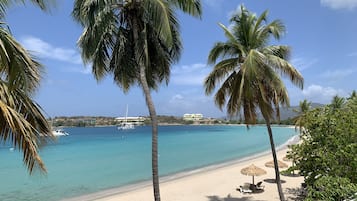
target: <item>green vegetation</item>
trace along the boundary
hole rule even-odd
[[[139,85],[143,90],[147,106],[149,111],[152,124],[152,169],[154,193],[155,201],[159,201],[160,197],[158,173],[158,153],[157,148],[158,122],[155,108],[151,95],[151,90],[156,90],[164,80],[168,84],[170,73],[170,69],[171,65],[179,60],[182,47],[180,37],[179,28],[179,24],[176,18],[175,9],[180,10],[193,16],[199,17],[201,14],[201,7],[200,0],[182,0],[176,1],[156,0],[134,1],[125,0],[121,1],[106,1],[76,0],[74,4],[74,8],[72,13],[75,20],[79,22],[83,27],[83,33],[80,38],[78,44],[82,51],[82,59],[87,63],[91,63],[94,76],[97,80],[101,80],[108,74],[113,75],[115,83],[125,92],[129,91],[130,87]]]
[[[274,142],[271,127],[271,120],[274,119],[274,112],[279,120],[280,114],[279,105],[289,105],[288,94],[283,82],[279,75],[287,76],[294,84],[301,88],[303,87],[303,79],[301,75],[287,60],[291,49],[287,46],[275,45],[269,46],[268,43],[270,38],[280,39],[286,29],[280,20],[275,20],[269,23],[267,21],[268,11],[263,12],[259,17],[249,11],[242,5],[239,11],[233,14],[230,20],[232,24],[230,29],[220,24],[227,38],[227,42],[217,42],[209,53],[208,62],[214,64],[214,68],[205,81],[206,94],[211,94],[216,87],[217,83],[224,80],[222,84],[215,94],[215,102],[221,110],[227,101],[227,113],[232,116],[238,116],[242,108],[245,124],[255,124],[258,120],[256,109],[259,108],[264,119],[268,130],[275,168],[276,178],[280,200],[285,200],[282,190]]]
[[[293,111],[297,113],[297,115],[293,120],[295,123],[295,128],[299,128],[300,132],[301,131],[304,125],[304,121],[306,113],[311,109],[311,102],[309,102],[305,99],[306,100],[300,101],[299,105],[299,109],[296,109]]]
[[[307,112],[303,117],[304,123],[304,128],[301,135],[302,143],[298,145],[293,146],[292,150],[288,156],[296,158],[294,167],[289,170],[297,170],[305,177],[305,182],[308,186],[308,191],[306,200],[343,200],[350,197],[357,192],[357,113],[357,97],[352,97],[346,100],[337,96],[333,98],[332,103],[322,108],[317,108]]]
[[[85,116],[79,116],[69,117],[62,116],[56,117],[48,120],[52,125],[54,127],[80,127],[103,126],[115,126],[119,124],[115,119],[115,117]],[[205,118],[199,121],[186,121],[181,117],[172,116],[158,115],[157,119],[159,124],[164,125],[185,125],[196,124],[194,125],[201,124],[215,124],[238,123],[235,121],[226,121],[222,119]],[[151,125],[150,117],[145,117],[144,125]]]
[[[34,94],[39,88],[43,70],[43,66],[19,44],[11,34],[8,26],[3,22],[7,8],[15,3],[19,3],[22,1],[0,1],[0,42],[1,46],[0,51],[0,142],[10,141],[13,147],[17,148],[23,152],[23,161],[30,174],[33,172],[34,167],[39,167],[41,171],[46,172],[45,165],[41,159],[38,152],[39,146],[42,146],[46,141],[54,138],[51,131],[51,128],[43,114],[41,108],[33,99]],[[47,9],[46,1],[36,0],[32,0],[33,3],[42,9]]]

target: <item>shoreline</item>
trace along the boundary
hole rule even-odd
[[[160,186],[172,183],[179,180],[188,179],[195,176],[222,170],[226,168],[230,168],[234,166],[239,166],[243,164],[256,161],[260,161],[264,158],[271,157],[271,150],[269,150],[241,158],[211,165],[195,169],[180,172],[160,177]],[[64,199],[61,200],[66,201],[84,201],[82,200],[91,201],[99,201],[110,200],[114,198],[113,200],[120,200],[115,197],[119,197],[128,194],[132,194],[137,191],[141,191],[143,189],[152,189],[152,180],[147,180],[145,181],[137,182],[130,184],[118,187],[102,190],[98,192],[83,195]],[[287,146],[293,144],[297,144],[300,140],[298,136],[299,135],[295,135],[281,145],[276,148],[276,152],[283,152],[288,150]],[[153,197],[150,194],[149,198]]]

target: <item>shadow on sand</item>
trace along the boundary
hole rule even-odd
[[[250,197],[244,197],[236,198],[238,197],[233,197],[229,194],[228,193],[227,197],[211,196],[207,196],[208,200],[209,201],[254,201],[252,200],[256,201],[260,201],[261,200],[257,200],[252,197],[251,197],[248,195],[252,195],[251,194],[247,194],[247,196],[249,196]],[[253,194],[255,193],[251,193]]]
[[[288,188],[287,187],[286,192],[293,196],[289,196],[288,199],[288,200],[299,201],[303,201],[305,197],[304,193],[304,189],[300,188]]]
[[[300,174],[290,173],[282,173],[281,175],[289,177],[300,177],[301,175]]]
[[[264,179],[264,182],[271,183],[276,183],[276,179]],[[286,183],[286,181],[285,180],[281,180],[280,179],[281,183]]]

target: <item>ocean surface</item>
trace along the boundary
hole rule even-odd
[[[22,153],[17,150],[13,150],[8,143],[0,143],[0,201],[54,201],[96,192],[103,190],[127,185],[151,179],[151,127],[141,126],[131,130],[122,131],[114,127],[63,128],[71,135],[61,137],[55,142],[49,144],[41,149],[40,154],[46,165],[48,171],[46,175],[37,172],[30,176],[22,163]],[[270,146],[266,126],[252,126],[249,130],[244,126],[159,126],[159,172],[161,176],[170,175],[181,172],[238,159],[269,150]],[[276,146],[281,145],[297,134],[294,129],[283,127],[273,127],[273,133]]]

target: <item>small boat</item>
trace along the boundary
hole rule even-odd
[[[124,122],[121,123],[119,127],[118,125],[118,130],[124,130],[135,129],[135,128],[134,124],[127,121],[128,111],[128,106],[127,104],[126,113],[126,114]]]
[[[69,134],[62,129],[57,129],[52,132],[54,136],[68,136]]]
[[[123,130],[134,129],[135,128],[134,124],[126,122],[124,123],[122,123],[118,128],[119,130]]]

